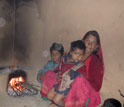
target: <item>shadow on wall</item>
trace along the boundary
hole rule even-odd
[[[0,60],[6,60],[10,57],[12,53],[11,54],[12,46],[12,36],[13,34],[12,35],[13,31],[13,22],[12,17],[13,19],[12,14],[13,9],[9,4],[9,3],[3,0],[3,1],[1,0],[0,3]]]
[[[39,7],[37,5],[39,0],[5,0],[7,1],[4,0],[0,1],[0,9],[1,7],[0,15],[2,12],[2,16],[1,14],[0,18],[3,17],[6,22],[4,26],[0,26],[0,56],[0,60],[8,60],[8,58],[12,58],[14,57],[19,62],[26,62],[30,55],[30,46],[28,28],[24,27],[26,26],[24,22],[22,23],[20,20],[20,16],[21,14],[17,11],[20,7],[25,5],[28,6],[35,8],[37,8],[38,11],[40,11]],[[0,20],[0,24],[2,24],[4,22]],[[29,4],[31,5],[28,5]]]

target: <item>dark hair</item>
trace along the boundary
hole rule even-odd
[[[97,45],[101,44],[100,43],[100,38],[98,32],[94,30],[90,30],[92,31],[88,31],[84,36],[83,40],[84,40],[90,35],[94,36],[95,38],[96,36],[97,41]],[[99,51],[99,47],[97,47],[97,49],[92,52],[95,54]]]
[[[54,42],[50,48],[50,52],[51,54],[53,50],[59,51],[61,54],[62,56],[64,53],[64,48],[62,44]]]
[[[85,52],[86,47],[83,41],[81,40],[76,40],[78,41],[73,41],[71,44],[70,51],[72,51],[76,48],[81,49],[79,50],[84,50],[84,54]]]
[[[107,99],[105,100],[103,105],[101,106],[104,107],[122,107],[121,103],[116,99],[112,98]]]
[[[100,38],[98,32],[94,30],[90,31],[88,31],[84,36],[83,40],[84,40],[90,35],[94,36],[95,38],[96,36],[98,46],[100,42]]]

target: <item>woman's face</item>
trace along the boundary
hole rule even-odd
[[[90,35],[84,40],[85,46],[86,44],[86,49],[85,54],[90,54],[98,47],[97,42],[97,38],[94,36]]]

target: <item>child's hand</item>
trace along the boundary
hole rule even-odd
[[[43,81],[43,75],[40,75],[40,80]]]

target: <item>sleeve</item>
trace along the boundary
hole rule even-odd
[[[44,75],[45,72],[49,70],[50,66],[49,66],[51,62],[52,61],[48,61],[48,63],[38,72],[37,77],[37,81],[40,82],[40,75]]]

